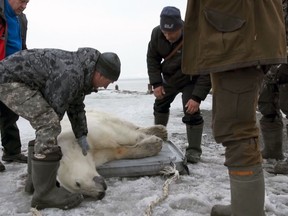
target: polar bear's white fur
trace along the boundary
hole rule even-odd
[[[95,112],[91,113],[87,113],[88,135],[88,140],[90,147],[89,153],[85,156],[83,156],[81,149],[77,143],[71,128],[70,123],[66,118],[61,122],[62,126],[62,132],[58,138],[58,145],[61,146],[63,156],[60,162],[60,166],[58,170],[58,180],[62,186],[72,192],[83,193],[81,194],[99,199],[103,198],[107,187],[103,178],[96,172],[96,167],[106,162],[118,159],[130,159],[147,157],[155,155],[161,151],[163,140],[167,140],[167,131],[165,127],[160,125],[157,125],[145,128],[136,126],[132,123],[103,112]]]

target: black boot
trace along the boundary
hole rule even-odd
[[[201,160],[200,159],[202,152],[201,145],[203,128],[204,123],[197,125],[186,125],[187,136],[188,144],[188,148],[187,146],[185,157],[186,155],[187,162],[193,163],[197,163]]]
[[[288,159],[284,160],[286,161],[278,161],[275,166],[274,169],[274,174],[288,174]]]
[[[74,194],[69,192],[65,189],[61,187],[56,187],[56,181],[57,171],[59,166],[59,162],[62,156],[61,151],[59,146],[59,152],[55,152],[50,155],[46,155],[46,158],[42,159],[38,159],[33,156],[32,161],[32,179],[35,191],[34,190],[33,197],[31,202],[31,206],[38,209],[51,208],[59,208],[64,210],[73,208],[79,205],[83,201],[83,196],[79,194]]]
[[[232,214],[231,205],[214,205],[212,208],[210,216],[231,216]]]
[[[0,172],[3,172],[5,169],[4,163],[3,165],[0,161]]]
[[[21,153],[13,155],[9,155],[7,152],[3,151],[3,153],[2,160],[8,162],[14,162],[23,163],[27,163],[27,156],[25,156],[25,155]]]
[[[34,149],[35,140],[31,140],[33,141],[29,141],[28,146],[28,156],[27,173],[28,173],[25,185],[25,192],[27,192],[29,194],[33,194],[34,190],[32,179],[32,170],[31,159],[33,155]]]
[[[167,113],[163,113],[155,112],[154,110],[154,124],[156,125],[161,124],[159,125],[167,126],[167,125],[169,118],[169,112]]]
[[[282,148],[283,136],[283,124],[281,119],[281,121],[276,119],[272,121],[269,121],[261,119],[260,122],[260,126],[264,144],[264,148],[261,152],[263,158],[266,159],[271,159],[282,160],[284,157]]]

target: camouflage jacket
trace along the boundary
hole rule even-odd
[[[0,62],[0,85],[4,83],[10,83],[15,82],[24,83],[32,89],[40,91],[45,99],[58,115],[61,121],[66,111],[72,126],[74,133],[77,138],[88,133],[87,128],[86,117],[84,107],[85,107],[84,103],[85,95],[89,94],[94,91],[92,84],[92,77],[94,73],[96,64],[100,54],[100,51],[90,48],[80,48],[77,52],[72,52],[56,49],[38,49],[24,50],[16,53],[6,58]]]

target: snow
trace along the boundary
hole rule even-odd
[[[190,175],[181,175],[179,179],[170,184],[168,197],[153,208],[152,215],[163,216],[197,216],[210,215],[211,207],[215,204],[230,204],[230,185],[226,167],[224,167],[224,149],[221,144],[216,144],[212,136],[211,129],[211,110],[212,96],[208,95],[207,99],[201,103],[201,107],[205,123],[202,142],[203,142],[202,148],[203,152],[201,160],[198,164],[188,164]],[[41,215],[66,216],[93,216],[126,216],[145,215],[145,211],[153,201],[162,196],[162,187],[166,179],[160,175],[151,177],[115,178],[105,179],[108,187],[104,200],[97,201],[90,199],[86,199],[77,207],[73,209],[64,211],[59,209],[45,209],[40,211]],[[130,121],[140,126],[151,126],[153,123],[153,114],[152,108],[154,99],[153,95],[146,94],[145,89],[147,86],[146,81],[141,83],[141,91],[124,91],[123,86],[119,85],[121,91],[115,91],[113,85],[107,90],[102,90],[97,93],[87,96],[85,102],[87,111],[99,110],[112,113],[117,116]],[[27,166],[26,164],[10,163],[4,163],[7,171],[0,173],[0,186],[1,190],[0,201],[1,205],[0,212],[0,216],[25,216],[32,215],[30,208],[30,203],[32,196],[25,193],[24,188]],[[284,216],[288,215],[288,175],[274,175],[264,171],[266,187],[265,208],[267,216]],[[182,114],[181,95],[178,95],[171,107],[168,127],[169,139],[184,152],[187,144],[186,138],[185,125],[181,122]],[[34,131],[26,120],[19,118],[18,125],[21,131],[22,147],[23,154],[27,154],[27,147],[28,141],[34,138]],[[267,166],[272,165],[275,161],[265,162]]]

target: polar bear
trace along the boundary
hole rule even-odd
[[[101,199],[104,197],[107,187],[103,177],[98,174],[96,167],[107,162],[118,159],[133,159],[153,156],[159,153],[162,147],[163,141],[167,140],[167,131],[165,127],[161,125],[157,125],[145,128],[137,126],[132,123],[103,112],[95,111],[87,114],[88,136],[88,140],[90,147],[89,153],[85,156],[83,156],[82,151],[77,142],[71,128],[70,123],[66,117],[61,123],[62,127],[62,131],[58,138],[58,144],[61,148],[63,154],[58,171],[57,179],[61,186],[62,186],[71,192],[80,193],[86,196],[92,197],[96,199]]]

